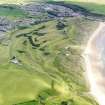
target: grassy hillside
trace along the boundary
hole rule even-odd
[[[105,4],[103,3],[101,4],[88,2],[84,2],[72,1],[66,1],[64,2],[75,4],[83,7],[89,10],[94,13],[103,14],[105,15]]]
[[[105,0],[99,0],[101,1],[97,0],[70,0],[70,1],[83,2],[89,3],[87,2],[93,3],[91,2],[101,4],[105,4]]]
[[[26,4],[32,2],[36,2],[43,1],[43,2],[48,0],[43,0],[45,1],[41,0],[0,0],[0,4],[19,4],[17,5]]]
[[[83,74],[84,72],[82,64],[81,55],[83,49],[82,45],[84,37],[92,33],[96,26],[97,26],[95,22],[92,22],[84,19],[78,18],[66,18],[66,19],[60,22],[56,20],[51,21],[37,25],[24,29],[12,30],[11,32],[7,33],[7,37],[3,40],[1,40],[0,49],[0,62],[0,104],[3,105],[44,105],[42,104],[49,105],[70,105],[68,104],[75,105],[97,105],[96,103],[90,95],[88,95],[88,88],[86,87],[86,83]],[[62,26],[59,24],[64,24],[64,27],[60,27]]]
[[[17,6],[15,5],[0,5],[0,16],[5,16],[11,19],[12,18],[20,18],[21,17],[22,18],[27,16],[27,13],[26,13],[21,9]]]
[[[69,3],[78,5],[85,8],[91,12],[94,13],[101,14],[105,15],[105,4],[103,2],[99,1],[101,4],[100,4],[96,2],[85,2],[81,0],[80,1],[78,0],[66,0],[68,1],[65,0],[66,3]]]
[[[26,3],[31,0],[0,0],[0,4],[17,4]]]
[[[94,13],[103,14],[105,15],[105,0],[99,0],[101,1],[97,0],[47,0],[50,1],[63,1],[67,3],[75,4],[83,7],[89,10]]]

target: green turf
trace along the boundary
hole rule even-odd
[[[51,21],[37,25],[21,30],[20,29],[7,33],[7,36],[10,38],[7,40],[2,40],[0,46],[0,54],[4,56],[0,56],[0,104],[3,105],[31,105],[27,103],[24,104],[24,102],[32,101],[30,100],[35,100],[39,103],[35,105],[62,105],[66,103],[74,105],[96,105],[96,103],[91,96],[85,95],[88,91],[88,88],[86,87],[85,80],[83,76],[83,70],[81,58],[81,47],[82,47],[81,43],[83,43],[83,38],[89,34],[91,34],[95,28],[97,26],[95,22],[91,22],[91,21],[79,18],[65,18],[65,21],[61,21],[67,26],[60,30],[58,29],[57,28],[58,21],[56,20]],[[16,64],[12,63],[10,59],[14,57],[14,56],[19,60],[20,64]],[[39,34],[35,33],[39,31]],[[44,33],[45,34],[40,34],[40,33]]]
[[[81,55],[85,44],[86,44],[88,38],[97,26],[97,22],[93,22],[89,20],[85,20],[84,18],[66,18],[61,21],[66,26],[62,28],[58,26],[58,20],[54,20],[29,27],[23,28],[20,27],[16,30],[12,30],[7,33],[6,37],[2,40],[0,40],[0,97],[0,105],[97,105],[96,101],[94,100],[92,96],[88,94],[89,90],[85,80],[84,73],[83,63]],[[1,11],[0,12],[0,16],[6,16],[10,18],[10,19],[24,17],[28,15],[15,5],[8,5],[5,9],[2,4],[0,7]],[[68,2],[80,5],[96,13],[104,13],[104,5],[86,3]],[[15,57],[19,62],[19,64],[15,64],[11,62],[11,59]],[[19,0],[15,3],[20,3]],[[13,7],[11,11],[11,7]],[[12,2],[14,1],[9,1]]]

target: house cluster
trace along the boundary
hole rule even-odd
[[[75,12],[71,9],[64,6],[53,4],[47,4],[43,6],[44,10],[48,12],[48,13],[52,13],[51,12],[55,14],[55,16],[60,17],[68,17],[81,15],[78,13],[73,13]]]
[[[71,9],[65,6],[54,4],[44,3],[40,3],[34,4],[36,3],[30,3],[32,4],[21,5],[20,8],[25,11],[25,12],[29,14],[29,16],[25,18],[19,18],[15,20],[10,20],[5,16],[0,16],[0,38],[6,34],[4,33],[11,29],[18,27],[16,26],[21,26],[19,27],[24,26],[22,27],[27,26],[25,27],[32,25],[38,24],[39,23],[48,21],[52,19],[67,17],[81,16],[81,14],[77,12],[75,12]]]
[[[24,18],[20,19],[17,19],[13,21],[6,18],[8,17],[4,16],[0,16],[0,36],[2,36],[3,34],[3,37],[5,32],[6,32],[14,27],[14,28],[18,26],[27,26],[34,25],[39,23],[48,21],[52,19],[60,17],[61,18],[66,17],[77,16],[81,16],[80,14],[75,12],[71,9],[66,7],[67,6],[63,6],[55,4],[44,3],[40,3],[34,4],[36,3],[30,3],[32,4],[21,5],[23,6],[19,7],[29,14],[29,17]]]
[[[13,22],[9,20],[4,16],[0,16],[0,39],[4,37],[5,36],[5,32],[6,32],[14,27],[14,26]]]
[[[9,20],[4,16],[1,16],[0,19],[0,31],[5,32],[10,29],[14,26],[13,22]]]
[[[41,3],[39,4],[28,4],[22,7],[22,9],[23,9],[27,12],[31,14],[32,16],[35,15],[35,16],[39,15],[43,13],[43,14],[47,14],[50,18],[52,14],[52,18],[53,16],[56,17],[67,17],[76,16],[80,16],[80,14],[78,13],[76,13],[71,9],[64,6],[53,4]]]
[[[21,18],[23,19],[19,19],[15,20],[15,25],[18,26],[29,26],[35,23],[36,21],[36,19],[30,18],[32,19],[28,18]]]

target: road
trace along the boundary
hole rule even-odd
[[[89,81],[90,87],[90,91],[91,93],[96,99],[99,104],[100,105],[105,105],[105,24],[104,22],[100,22],[100,23],[96,30],[90,38],[87,44],[86,48],[84,52],[84,55],[86,67],[86,71],[87,77]]]

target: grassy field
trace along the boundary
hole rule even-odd
[[[88,94],[88,89],[85,83],[86,83],[83,74],[84,70],[83,69],[81,57],[82,48],[82,44],[87,42],[84,40],[83,42],[83,39],[90,35],[93,31],[97,25],[95,22],[92,22],[84,19],[78,18],[64,18],[66,19],[60,22],[56,20],[51,21],[37,25],[24,29],[13,30],[7,34],[8,37],[1,41],[0,48],[0,56],[0,70],[0,104],[3,105],[44,105],[42,104],[49,105],[65,105],[69,104],[76,105],[97,105],[93,98],[89,95]],[[13,60],[18,60],[17,64],[14,63]],[[61,27],[60,24],[65,24],[64,27]]]
[[[13,19],[18,18],[22,18],[27,16],[27,13],[26,13],[17,6],[15,5],[0,5],[0,16],[5,16],[11,19],[15,18]]]
[[[63,21],[54,20],[36,25],[33,25],[24,29],[20,27],[19,29],[8,32],[6,37],[2,40],[0,40],[0,97],[0,105],[98,105],[88,92],[88,87],[85,80],[83,63],[81,55],[85,44],[86,44],[88,38],[95,29],[99,23],[88,20],[83,19],[85,18],[65,18]],[[20,10],[17,6],[9,4],[8,8],[5,8],[1,5],[0,7],[1,11],[0,12],[0,16],[6,16],[10,18],[10,19],[15,18],[22,18],[28,16],[24,11]],[[66,2],[80,5],[96,13],[101,13],[105,14],[104,5],[98,5],[98,4],[74,2],[66,1]],[[4,0],[6,1],[1,0],[0,3],[2,4],[5,3],[19,4],[27,2],[25,0],[17,0],[13,2],[13,0]],[[13,7],[11,11],[11,6]]]
[[[103,14],[105,15],[105,0],[47,0],[50,1],[63,1],[67,3],[75,4],[83,7],[89,10],[94,13]]]
[[[105,0],[99,0],[101,1],[97,0],[68,0],[69,1],[80,2],[84,2],[89,3],[87,2],[91,3],[104,4],[105,4]],[[66,1],[66,0],[65,0],[65,1]]]
[[[0,0],[0,4],[21,4],[26,3],[31,0]]]
[[[75,0],[73,1],[66,1],[64,2],[75,4],[83,7],[89,10],[94,13],[103,14],[105,15],[105,4],[103,3],[101,4],[89,2],[81,2],[83,1],[79,2]]]

